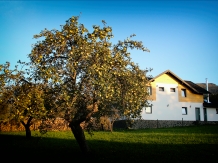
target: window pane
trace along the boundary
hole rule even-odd
[[[175,92],[175,88],[170,88],[170,92]]]
[[[186,97],[186,90],[184,89],[181,90],[182,96],[182,97]]]
[[[159,87],[159,91],[164,91],[164,87]]]
[[[150,95],[152,95],[152,90],[150,86],[148,87],[147,88],[149,96]]]
[[[185,115],[187,114],[187,108],[183,107],[185,108],[182,108],[182,114]]]
[[[151,107],[146,107],[146,113],[152,113],[152,111]]]

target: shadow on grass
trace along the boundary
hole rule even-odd
[[[163,133],[166,132],[183,133],[209,133],[218,134],[218,124],[205,124],[207,125],[203,125],[187,126],[183,126],[185,127],[180,126],[167,128],[152,128],[140,129],[134,130],[136,129],[127,129],[115,128],[114,131],[119,132],[130,132],[145,133],[145,130],[147,133],[154,132],[159,132]]]
[[[91,160],[92,161],[98,162],[102,161],[107,162],[173,162],[184,162],[209,161],[216,160],[218,151],[217,144],[175,144],[151,144],[129,143],[110,142],[101,140],[89,140],[88,143],[92,151]],[[63,161],[72,162],[82,162],[87,160],[82,154],[75,140],[67,139],[60,139],[43,137],[42,139],[39,137],[34,137],[28,140],[23,136],[0,134],[1,159],[9,162],[18,160],[22,162],[34,162],[38,161],[45,162],[58,161],[65,162]]]

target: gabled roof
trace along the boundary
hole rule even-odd
[[[148,81],[151,82],[155,81],[155,79],[156,79],[164,74],[167,74],[171,76],[181,83],[183,85],[184,85],[190,89],[193,93],[200,94],[211,94],[210,92],[201,87],[194,83],[190,81],[183,80],[172,72],[173,71],[167,70],[162,73],[153,78],[152,78]]]
[[[217,85],[213,83],[208,83],[208,87],[209,91],[213,94],[218,94],[218,85]],[[206,89],[206,83],[196,83],[197,85],[205,89]]]
[[[201,94],[212,94],[210,92],[201,87],[194,83],[190,81],[184,81],[187,83],[193,88],[199,92]]]

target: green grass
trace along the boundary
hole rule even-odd
[[[92,137],[86,133],[87,141],[92,151],[92,160],[103,162],[186,162],[207,161],[217,160],[218,146],[218,125],[206,125],[204,126],[180,127],[156,129],[132,130],[117,130],[112,133],[99,131],[94,133]],[[75,162],[81,159],[85,160],[70,130],[65,132],[49,132],[41,137],[38,132],[32,132],[33,138],[29,140],[25,140],[25,132],[0,132],[0,146],[2,150],[0,152],[2,160],[14,161],[21,158],[25,163],[29,160],[37,160],[42,162],[49,161],[66,161]]]

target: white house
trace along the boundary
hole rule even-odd
[[[167,70],[155,77],[149,80],[150,85],[148,87],[149,93],[150,91],[150,96],[149,100],[150,106],[143,109],[142,114],[142,118],[145,120],[173,120],[182,121],[180,120],[189,121],[218,121],[218,106],[212,105],[204,102],[203,95],[211,93],[202,88],[194,83],[190,81],[186,81],[180,78],[169,70]]]

